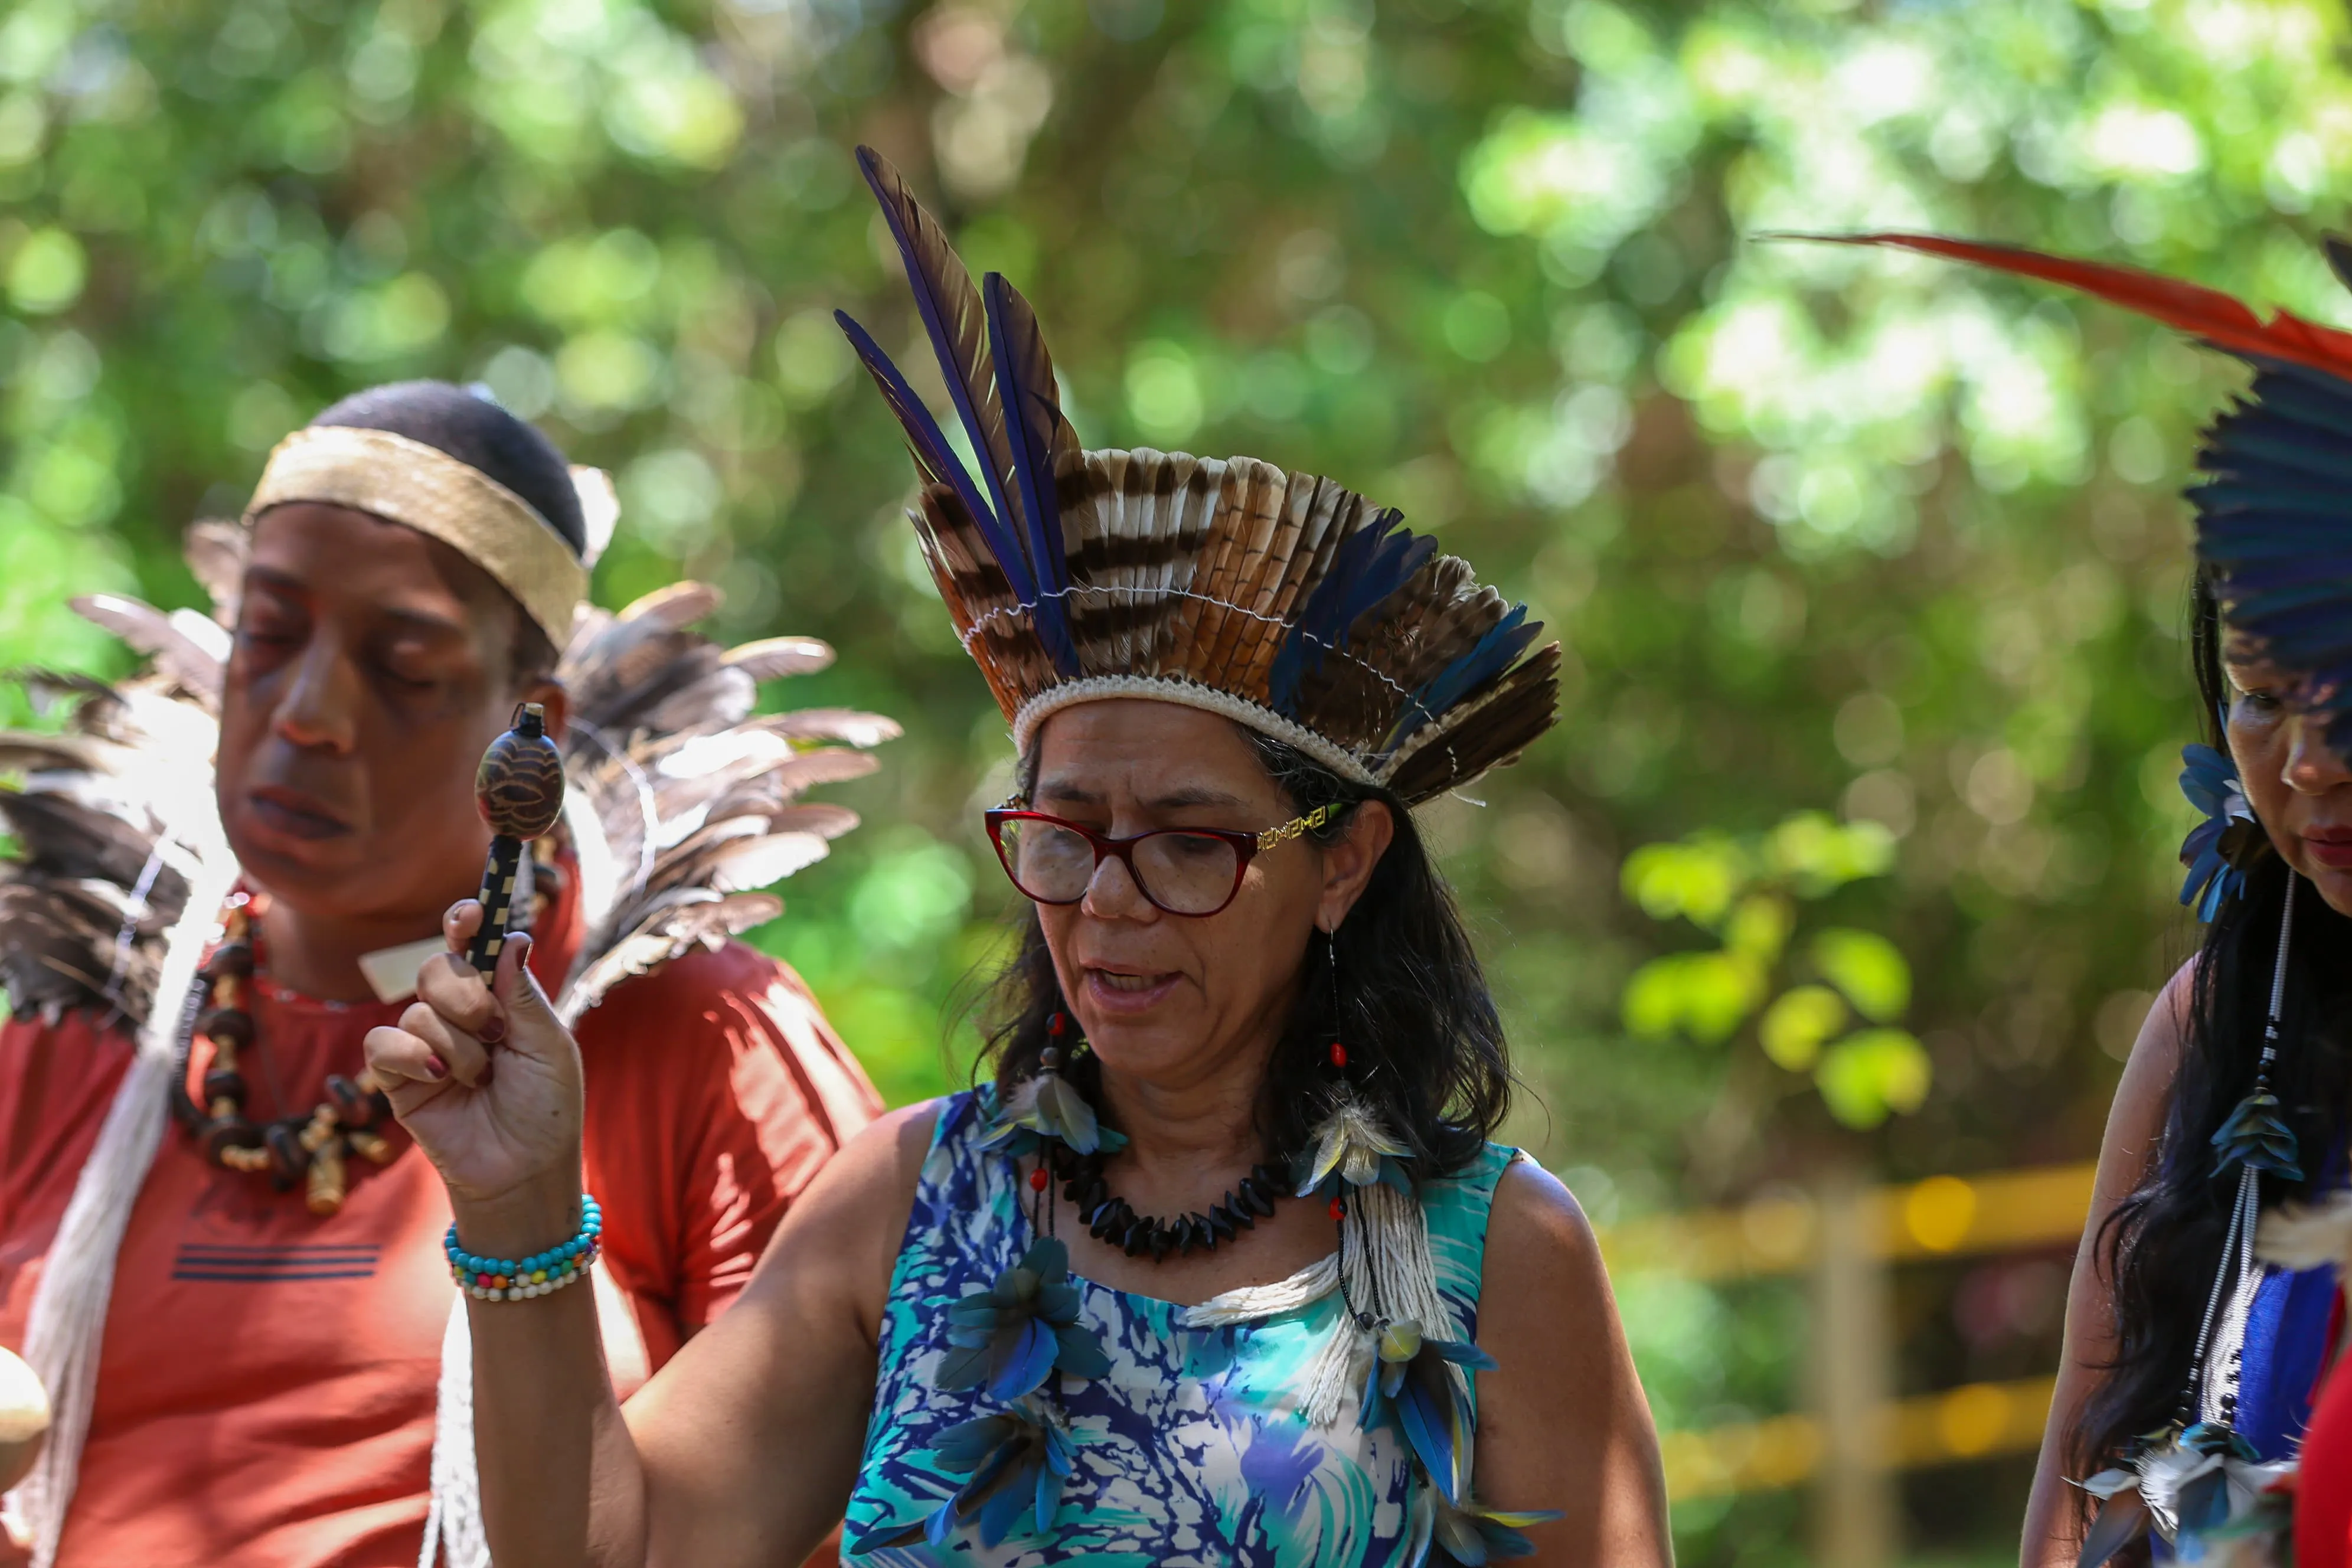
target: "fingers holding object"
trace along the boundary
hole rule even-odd
[[[483,906],[478,900],[469,898],[454,903],[444,914],[443,933],[453,953],[463,954],[475,936],[480,930],[484,915]]]
[[[450,1082],[450,1068],[430,1042],[404,1029],[389,1026],[372,1028],[363,1040],[369,1073],[388,1092],[396,1113],[403,1114],[434,1097]]]
[[[487,1044],[496,1045],[506,1037],[508,1022],[504,1007],[463,955],[453,952],[427,962],[418,972],[419,1000],[452,1026]]]
[[[426,1002],[415,1002],[406,1008],[399,1022],[399,1029],[423,1042],[430,1058],[422,1064],[427,1077],[438,1077],[431,1070],[436,1064],[447,1077],[470,1088],[485,1087],[490,1081],[489,1050],[478,1036],[456,1025],[450,1018]]]

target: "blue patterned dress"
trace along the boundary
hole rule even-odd
[[[1187,1328],[1181,1306],[1077,1279],[1082,1323],[1096,1333],[1113,1364],[1107,1378],[1051,1380],[1076,1440],[1075,1465],[1048,1539],[1018,1530],[991,1552],[965,1529],[940,1552],[924,1544],[844,1554],[844,1563],[903,1568],[945,1563],[1013,1568],[1082,1561],[1108,1568],[1240,1564],[1256,1568],[1375,1568],[1402,1559],[1414,1474],[1410,1454],[1391,1422],[1360,1431],[1353,1394],[1334,1426],[1314,1428],[1298,1413],[1293,1391],[1300,1370],[1339,1324],[1345,1307],[1336,1291],[1297,1309],[1233,1327]],[[922,1521],[964,1479],[942,1468],[927,1445],[942,1429],[1001,1408],[982,1388],[943,1393],[932,1382],[949,1345],[947,1305],[990,1286],[1032,1243],[1013,1160],[976,1147],[992,1111],[993,1091],[985,1088],[942,1100],[893,1279],[878,1349],[879,1372],[860,1477],[848,1508],[844,1539],[853,1544]],[[1465,1339],[1474,1336],[1487,1217],[1496,1186],[1515,1152],[1490,1144],[1465,1173],[1421,1187],[1439,1287]]]

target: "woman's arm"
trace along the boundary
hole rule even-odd
[[[2061,1365],[2024,1521],[2021,1568],[2073,1568],[2087,1522],[2083,1496],[2067,1484],[2069,1436],[2084,1405],[2103,1379],[2113,1348],[2111,1290],[2096,1255],[2099,1234],[2109,1214],[2145,1177],[2164,1130],[2193,994],[2193,963],[2178,970],[2147,1016],[2116,1091],[2103,1140],[2091,1208],[2074,1262],[2067,1300]]]
[[[793,1204],[741,1297],[678,1353],[623,1411],[642,1475],[643,1555],[649,1568],[743,1568],[801,1561],[841,1519],[856,1475],[876,1384],[876,1348],[893,1271],[937,1113],[928,1103],[892,1112],[853,1139]]]
[[[1483,1504],[1510,1510],[1561,1509],[1564,1519],[1526,1531],[1542,1563],[1566,1568],[1661,1568],[1672,1563],[1662,1467],[1656,1436],[1591,1229],[1566,1187],[1533,1163],[1521,1161],[1506,1173],[1496,1191],[1486,1239],[1479,1314],[1479,1343],[1500,1363],[1500,1371],[1481,1374],[1474,1486]]]
[[[929,1139],[929,1108],[916,1108],[875,1124],[845,1148],[803,1193],[737,1306],[677,1354],[623,1415],[604,1369],[592,1290],[577,1286],[524,1302],[468,1300],[474,1350],[476,1442],[486,1531],[500,1568],[656,1568],[795,1562],[832,1527],[846,1500],[872,1396],[874,1346],[896,1252]],[[402,1026],[370,1032],[369,1064],[448,1186],[462,1246],[488,1257],[518,1258],[561,1244],[579,1223],[581,1099],[578,1048],[519,965],[526,943],[515,941],[502,959],[496,1002],[459,961],[426,964]],[[470,904],[450,932],[461,943],[472,923]],[[480,1039],[486,1026],[504,1041],[492,1051]]]

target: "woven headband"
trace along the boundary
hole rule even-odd
[[[348,426],[313,426],[294,431],[275,448],[244,516],[247,526],[271,506],[298,502],[341,505],[404,525],[455,548],[496,580],[559,649],[568,642],[577,609],[587,595],[589,573],[570,544],[539,511],[491,476],[431,446],[392,432]]]

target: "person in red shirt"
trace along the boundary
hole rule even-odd
[[[190,563],[224,608],[217,622],[106,597],[80,606],[153,658],[152,670],[117,689],[63,676],[49,683],[79,704],[66,733],[0,742],[0,766],[26,776],[0,809],[22,855],[0,873],[0,963],[14,1016],[0,1032],[0,1345],[20,1352],[45,1383],[56,1416],[35,1469],[8,1497],[1,1559],[66,1567],[227,1561],[295,1568],[487,1563],[472,1488],[469,1346],[441,1243],[451,1212],[441,1181],[363,1077],[363,1037],[399,1017],[449,903],[476,889],[489,838],[472,798],[476,763],[523,700],[541,704],[565,751],[571,790],[562,824],[533,847],[516,901],[533,971],[575,1024],[587,1060],[585,1166],[609,1217],[597,1290],[612,1309],[605,1356],[618,1385],[639,1383],[734,1299],[793,1197],[880,1102],[796,975],[729,937],[781,909],[758,889],[819,856],[854,816],[795,797],[805,786],[866,773],[887,721],[831,710],[751,717],[758,680],[821,666],[823,644],[780,638],[728,652],[687,629],[716,595],[683,584],[614,615],[583,607],[588,568],[612,523],[610,489],[572,470],[537,431],[461,387],[410,382],[345,399],[275,452],[241,528],[199,528]]]

